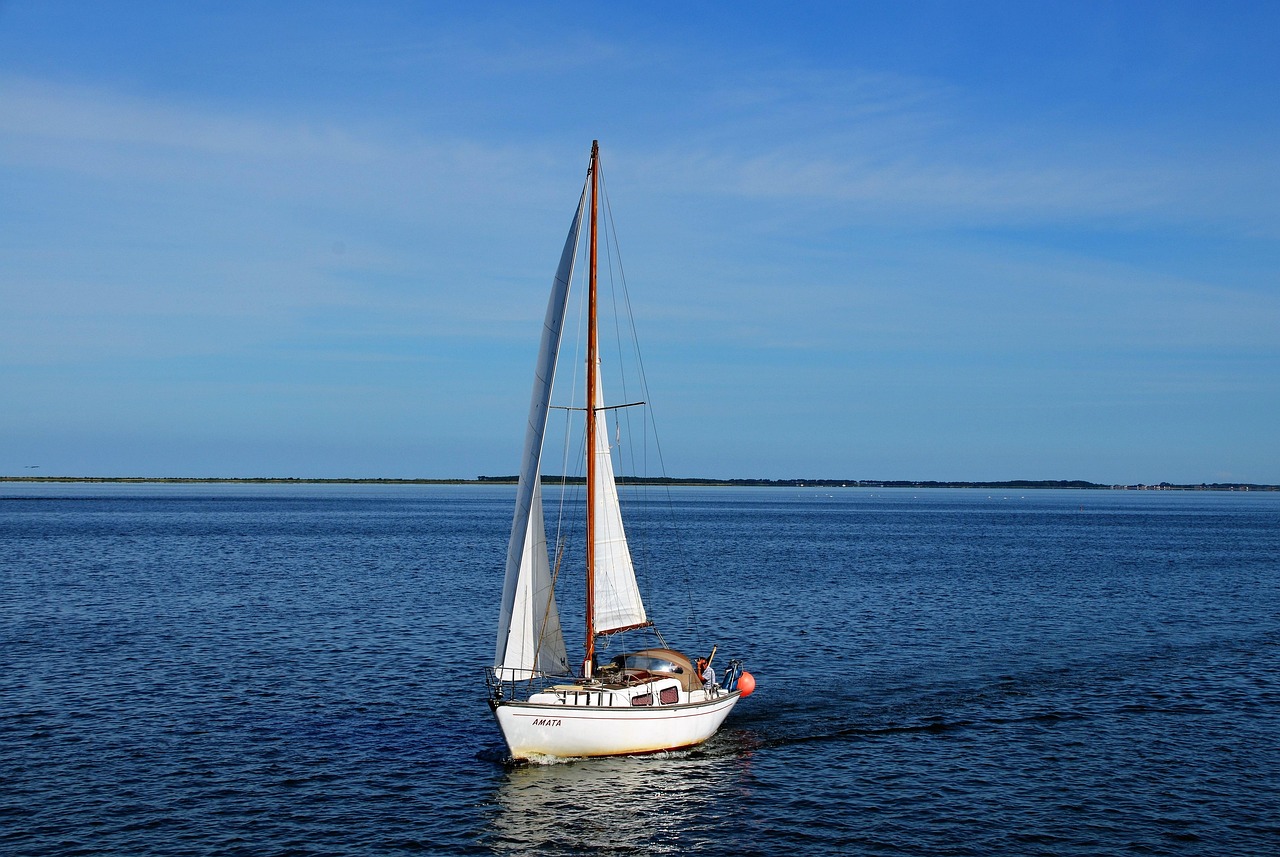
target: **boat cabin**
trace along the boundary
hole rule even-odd
[[[675,678],[686,692],[702,688],[702,683],[690,659],[682,653],[670,649],[656,648],[620,654],[598,667],[595,677],[607,684],[630,684],[639,681],[649,681],[661,678]]]

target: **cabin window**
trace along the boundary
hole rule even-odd
[[[678,700],[678,690],[674,687],[667,687],[660,690],[660,704],[667,705],[676,703]]]
[[[631,702],[632,706],[651,706],[653,702],[652,694],[645,694],[638,696],[632,697]]]

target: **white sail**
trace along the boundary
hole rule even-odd
[[[508,550],[494,665],[500,677],[508,679],[529,678],[537,674],[563,674],[568,672],[567,654],[553,592],[541,503],[540,462],[547,418],[586,193],[585,187],[566,239],[548,303],[537,364],[517,490],[517,498]]]
[[[542,509],[540,483],[535,480],[528,519],[507,640],[508,646],[499,674],[504,678],[517,679],[539,674],[563,675],[569,671],[565,646],[552,583]]]
[[[606,418],[609,413],[604,407],[600,368],[597,363],[595,390],[595,483],[593,487],[596,514],[594,546],[595,571],[594,576],[594,630],[599,633],[646,624],[647,618],[639,591],[622,521],[609,442],[609,435]]]

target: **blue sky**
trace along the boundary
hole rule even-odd
[[[669,474],[707,477],[965,479],[1084,479],[1100,482],[1280,481],[1280,5],[1269,3],[648,4],[630,11],[582,4],[2,2],[0,15],[0,475],[458,477],[515,472],[541,313],[593,138],[599,137]]]

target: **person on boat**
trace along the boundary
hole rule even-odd
[[[697,662],[698,672],[704,686],[715,685],[715,672],[707,660],[703,658],[699,658]]]

